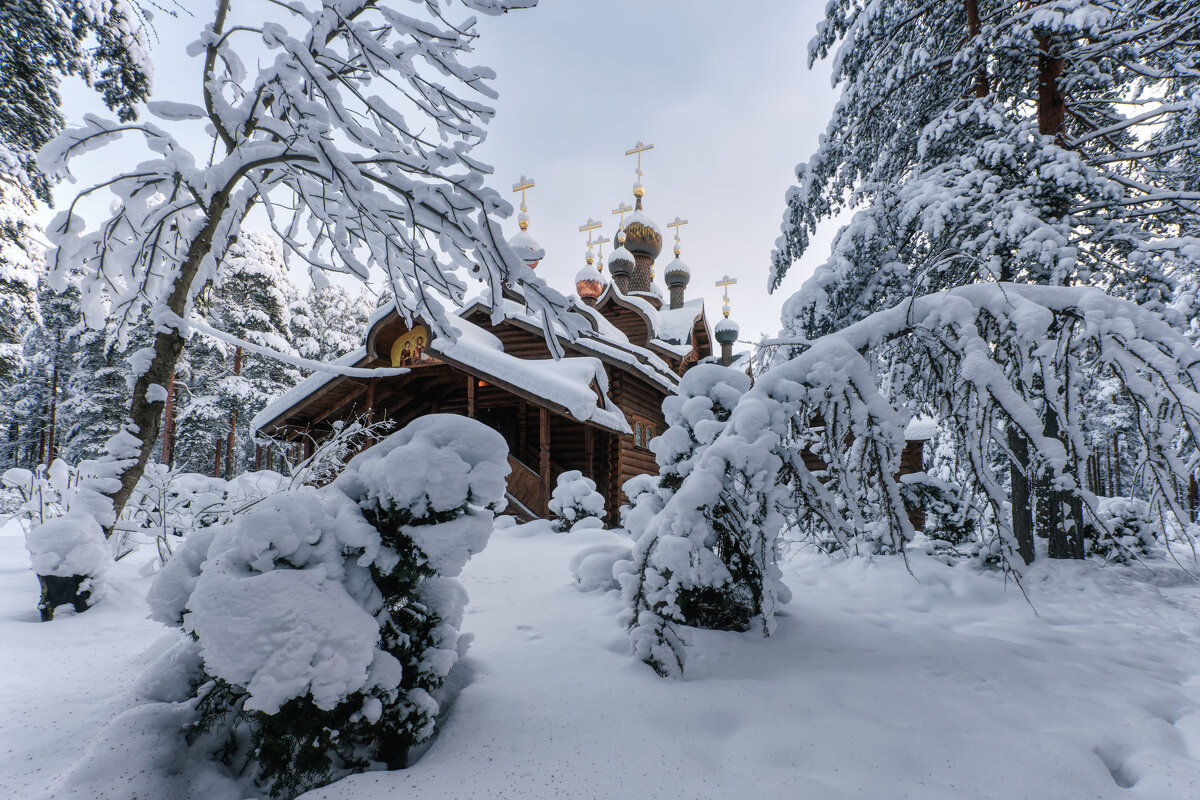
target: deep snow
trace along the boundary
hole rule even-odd
[[[460,576],[472,596],[463,630],[476,634],[462,677],[470,678],[428,754],[407,772],[361,774],[307,794],[305,800],[362,800],[394,796],[433,798],[659,797],[950,798],[1194,798],[1200,796],[1200,587],[1174,568],[1107,567],[1093,563],[1041,563],[1025,581],[1038,614],[998,576],[912,554],[913,577],[898,558],[840,561],[802,554],[785,564],[785,580],[795,595],[769,641],[752,634],[698,633],[684,681],[663,680],[626,655],[627,639],[614,621],[620,607],[616,594],[582,593],[572,584],[567,564],[582,547],[621,542],[617,534],[591,530],[554,535],[545,523],[500,529]],[[109,595],[87,614],[37,623],[37,585],[17,526],[0,530],[0,710],[0,796],[44,797],[87,748],[127,760],[130,774],[166,767],[97,734],[114,715],[132,704],[134,679],[162,648],[165,628],[145,619],[143,553],[135,553],[111,569]],[[72,797],[129,796],[76,784]],[[196,796],[216,800],[212,785]]]

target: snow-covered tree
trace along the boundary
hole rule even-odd
[[[36,152],[61,131],[64,122],[59,89],[61,78],[70,74],[82,77],[124,121],[135,118],[135,105],[149,95],[152,73],[145,27],[146,17],[140,3],[123,0],[6,0],[0,15],[0,74],[6,77],[0,84],[0,147],[7,147],[14,155],[36,196],[49,201],[49,182],[33,163]]]
[[[147,106],[164,124],[120,124],[89,115],[83,127],[66,132],[42,151],[41,162],[50,173],[63,175],[76,156],[126,134],[140,136],[157,156],[83,193],[46,231],[57,247],[48,257],[52,274],[62,276],[68,265],[83,265],[85,314],[93,325],[111,309],[123,330],[149,315],[158,330],[152,349],[138,361],[128,424],[112,444],[113,464],[122,486],[111,495],[118,511],[130,495],[158,437],[165,391],[188,334],[188,316],[196,294],[213,279],[251,209],[262,207],[289,255],[316,269],[335,269],[366,279],[379,270],[404,316],[420,315],[440,333],[453,336],[440,296],[459,303],[468,287],[454,273],[460,267],[487,283],[498,308],[505,285],[521,282],[533,313],[561,317],[573,332],[584,325],[567,314],[567,297],[548,289],[507,246],[495,216],[510,213],[511,207],[481,179],[488,169],[470,156],[493,110],[475,98],[493,96],[490,70],[461,63],[476,35],[473,20],[450,20],[451,0],[414,4],[368,0],[302,0],[275,9],[285,19],[263,21],[257,8],[235,8],[231,0],[219,0],[200,40],[188,50],[197,59],[204,106],[162,101]],[[121,199],[116,213],[91,230],[80,217],[80,201],[107,191]],[[469,9],[492,15],[534,4],[536,0],[460,0]],[[212,139],[195,154],[172,130]],[[240,56],[256,45],[267,49],[249,59]]]
[[[62,404],[62,455],[70,463],[100,458],[107,442],[118,431],[123,417],[123,406],[128,394],[127,377],[130,371],[123,352],[117,351],[103,331],[84,329],[80,326],[76,333],[75,362],[66,381]]]
[[[33,199],[31,189],[24,184],[15,159],[0,144],[0,383],[8,382],[20,367],[22,338],[30,324],[37,321],[37,277],[42,261],[41,248],[31,236],[36,229],[33,218]]]
[[[577,525],[584,527],[603,527],[604,505],[604,498],[596,489],[595,481],[583,476],[580,470],[570,470],[562,473],[559,477],[548,504],[550,513],[555,517],[554,528],[560,532],[568,531]]]
[[[1112,4],[1084,0],[1023,4],[977,0],[882,0],[870,3],[834,0],[810,48],[810,61],[830,57],[844,92],[819,148],[808,162],[798,166],[769,283],[777,288],[793,262],[806,252],[816,224],[842,210],[857,209],[849,224],[839,232],[830,258],[785,306],[784,332],[799,342],[786,355],[801,351],[804,341],[841,328],[912,296],[982,281],[1094,286],[1161,310],[1166,308],[1180,263],[1200,260],[1200,241],[1185,220],[1196,217],[1200,192],[1179,179],[1184,170],[1165,161],[1195,148],[1187,139],[1168,142],[1150,135],[1156,126],[1182,130],[1198,109],[1194,53],[1200,10],[1193,5],[1136,0]],[[1047,472],[1034,472],[1028,442],[1015,437],[1004,447],[1011,457],[1012,511],[1023,558],[1034,558],[1034,529],[1051,540],[1051,555],[1082,554],[1067,543],[1078,508],[1067,509]],[[1063,420],[1045,414],[1043,431],[1051,437],[1064,438]],[[1028,392],[1040,392],[1041,376],[1029,376]]]
[[[394,769],[408,765],[418,746],[432,736],[446,677],[466,649],[468,639],[459,635],[467,594],[454,578],[488,542],[495,511],[504,506],[507,446],[499,434],[469,418],[447,415],[426,416],[360,454],[333,484],[319,488],[305,486],[271,495],[227,524],[193,531],[159,574],[149,595],[153,618],[181,627],[192,636],[178,647],[191,654],[175,661],[200,662],[205,677],[196,686],[197,732],[218,732],[229,756],[248,755],[257,762],[258,780],[276,796],[293,797],[308,789],[381,762]]]
[[[240,339],[286,355],[296,355],[290,340],[290,311],[299,294],[288,276],[278,246],[272,238],[261,234],[243,233],[231,248],[220,267],[208,301],[206,317],[213,326]],[[234,347],[224,347],[225,359],[223,373],[212,387],[218,402],[227,412],[224,474],[228,477],[247,468],[252,461],[254,445],[250,437],[250,419],[271,400],[296,385],[301,378],[298,369],[276,360]]]
[[[1025,560],[1007,512],[1011,500],[1003,475],[994,468],[994,453],[1005,453],[1012,429],[1029,443],[1033,469],[1049,475],[1065,506],[1077,511],[1071,546],[1085,549],[1086,526],[1093,526],[1095,540],[1123,541],[1123,516],[1105,512],[1097,496],[1074,479],[1088,447],[1079,388],[1081,374],[1112,374],[1138,410],[1136,476],[1148,504],[1139,537],[1151,533],[1164,545],[1189,519],[1178,488],[1198,465],[1195,447],[1200,431],[1200,357],[1187,338],[1152,311],[1094,288],[982,282],[908,300],[808,343],[801,354],[774,364],[738,402],[729,420],[640,538],[624,590],[634,653],[666,675],[683,668],[688,619],[683,599],[690,590],[728,585],[727,569],[710,548],[719,511],[742,522],[738,536],[757,543],[754,567],[772,576],[780,536],[791,520],[817,519],[844,550],[902,551],[914,534],[905,503],[904,480],[897,474],[913,407],[930,407],[954,441],[967,491],[987,503],[995,530],[991,553],[1016,578]],[[925,380],[897,382],[878,365],[902,360]],[[763,631],[769,633],[773,610],[769,579],[760,609]],[[820,453],[824,468],[813,472],[805,462],[804,449]],[[1043,420],[1047,412],[1063,422],[1058,436],[1045,432]]]
[[[330,362],[363,346],[369,317],[376,307],[376,300],[363,288],[356,295],[339,285],[332,284],[323,288],[314,287],[304,297],[293,303],[291,318],[292,345],[303,357],[322,362]]]

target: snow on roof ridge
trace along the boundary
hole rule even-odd
[[[492,378],[526,390],[563,408],[573,417],[582,422],[592,422],[621,433],[629,433],[631,429],[624,415],[608,395],[608,379],[602,362],[598,358],[583,356],[565,359],[522,359],[504,352],[497,336],[460,317],[450,321],[458,335],[452,342],[444,336],[430,341],[427,351],[464,365]],[[599,398],[591,387],[593,380],[599,389]]]
[[[298,384],[271,401],[252,418],[250,426],[252,436],[258,433],[263,425],[273,420],[301,400],[310,395],[342,375],[335,372],[317,372],[302,380]],[[367,360],[366,347],[362,346],[330,363],[335,366],[357,366],[358,362]]]

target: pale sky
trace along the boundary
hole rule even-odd
[[[604,223],[603,234],[612,239],[617,221],[609,212],[623,202],[631,203],[636,161],[623,153],[641,140],[656,147],[644,155],[645,210],[662,228],[678,215],[690,222],[682,231],[683,258],[693,270],[688,297],[705,296],[711,323],[720,317],[720,290],[713,285],[725,272],[739,281],[731,290],[733,314],[746,340],[778,332],[780,305],[826,256],[834,226],[829,225],[773,297],[765,292],[770,257],[797,162],[808,159],[828,121],[836,97],[826,64],[807,70],[807,46],[824,7],[820,0],[759,0],[753,3],[711,0],[543,0],[537,8],[480,20],[475,62],[496,69],[497,114],[475,155],[496,168],[488,183],[517,205],[511,186],[524,174],[537,181],[528,198],[531,232],[547,251],[539,270],[554,287],[569,293],[584,259],[586,236],[576,231],[590,216]],[[160,18],[154,51],[157,99],[192,100],[198,97],[199,61],[182,54],[187,43],[194,39],[212,4],[184,0],[197,17]],[[68,120],[76,122],[99,105],[90,94],[68,92]],[[672,257],[670,232],[656,266],[657,282]],[[78,187],[65,186],[57,194],[60,208]],[[111,169],[111,156],[91,160],[98,169]],[[81,184],[93,175],[79,169]],[[516,233],[515,217],[505,225]]]

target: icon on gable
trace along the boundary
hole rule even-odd
[[[401,335],[394,343],[391,349],[391,362],[393,366],[401,367],[421,366],[442,362],[427,352],[427,346],[431,339],[427,327],[423,325],[415,325],[412,329]]]

